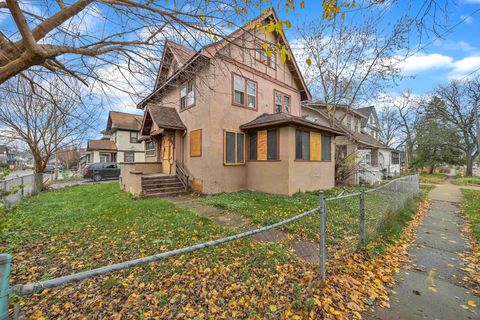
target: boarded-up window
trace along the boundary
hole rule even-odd
[[[258,147],[257,156],[257,160],[267,160],[267,131],[265,130],[261,130],[263,131],[258,131],[257,135],[258,139],[257,141]]]
[[[316,132],[310,132],[310,160],[317,160],[315,161],[321,160],[321,141],[322,137],[320,133]]]
[[[199,129],[190,132],[190,156],[193,157],[200,157],[202,154],[202,131],[203,130]]]
[[[249,151],[249,160],[278,160],[278,146],[277,129],[269,129],[267,130],[263,130],[252,132],[249,135],[250,140]]]

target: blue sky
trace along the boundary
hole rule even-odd
[[[451,32],[445,34],[443,38],[438,38],[431,33],[429,38],[424,38],[420,44],[424,49],[416,53],[405,62],[403,74],[415,78],[402,80],[397,87],[389,88],[385,94],[395,95],[406,89],[410,89],[415,94],[423,94],[428,92],[437,85],[445,82],[454,77],[460,78],[480,68],[480,0],[443,0],[448,1],[448,20],[444,22],[448,28],[458,24]],[[292,21],[292,29],[287,31],[287,36],[291,43],[299,36],[295,34],[295,28],[306,19],[316,18],[322,14],[321,1],[317,0],[305,0],[305,9],[297,9],[287,15],[282,9],[277,12],[282,20],[287,19]],[[106,108],[111,109],[130,112],[141,113],[141,111],[135,109],[135,102],[126,95],[120,92],[115,99],[115,92],[110,92],[111,101]],[[397,1],[401,6],[392,6],[389,14],[391,18],[387,23],[395,20],[405,9],[404,5],[410,1],[404,0],[386,0],[384,6],[388,6],[390,1]],[[0,30],[13,27],[6,15],[0,11]],[[23,5],[28,5],[33,13],[42,9],[38,6],[41,2],[34,0],[23,1]],[[94,19],[84,21],[85,28],[95,25]],[[413,43],[418,45],[420,41],[414,39]],[[423,1],[409,0],[416,4]],[[251,16],[256,16],[259,12],[252,12]],[[106,109],[104,117],[105,121],[108,113]],[[150,89],[145,92],[145,96],[150,93]],[[109,74],[109,69],[105,69],[105,73]],[[414,7],[411,12],[419,9]],[[437,0],[440,4],[442,0]],[[100,128],[104,127],[103,123]]]

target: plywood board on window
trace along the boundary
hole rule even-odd
[[[203,180],[194,178],[192,184],[192,188],[195,192],[202,193],[203,191]]]
[[[190,132],[190,156],[193,157],[200,157],[202,154],[202,131],[203,130],[199,129]]]
[[[310,160],[321,160],[321,134],[317,132],[310,132]]]
[[[262,130],[257,132],[257,160],[267,160],[267,132],[266,130]]]

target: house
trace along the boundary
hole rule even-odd
[[[0,145],[0,164],[7,165],[8,163],[8,156],[9,152],[8,151],[8,147],[5,145]]]
[[[330,126],[317,124],[301,117],[301,100],[310,99],[310,94],[283,33],[267,33],[261,28],[252,29],[246,26],[235,31],[225,39],[203,47],[197,52],[170,41],[166,41],[154,89],[137,107],[145,111],[140,131],[141,136],[146,138],[145,164],[121,164],[121,187],[135,195],[151,194],[160,195],[170,194],[175,191],[167,186],[180,182],[185,188],[191,187],[198,192],[209,194],[247,189],[277,194],[291,195],[296,192],[334,187],[334,153],[335,137],[341,133]],[[284,44],[291,57],[284,62],[272,46],[272,55],[268,55],[262,47],[264,43]],[[265,25],[279,21],[273,9],[252,22]]]
[[[307,101],[302,104],[302,116],[306,119],[324,125],[330,124],[343,133],[342,137],[337,137],[336,142],[337,163],[336,172],[336,178],[338,182],[353,184],[357,184],[364,181],[370,184],[375,184],[380,182],[384,178],[396,176],[400,174],[400,152],[392,149],[388,147],[379,141],[380,127],[377,114],[374,106],[354,109],[344,105],[340,105],[331,106],[319,101]]]
[[[139,132],[143,117],[136,115],[122,112],[110,111],[106,128],[103,132],[104,136],[101,140],[88,140],[87,145],[87,150],[85,156],[86,163],[97,162],[145,162],[145,143],[140,138]]]

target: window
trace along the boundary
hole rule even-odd
[[[296,132],[296,159],[299,160],[310,160],[310,133],[307,131],[305,131],[297,129]]]
[[[392,152],[392,164],[400,164],[400,154],[397,152]]]
[[[295,142],[296,146],[296,160],[327,161],[331,161],[331,136],[321,134],[317,132],[311,131],[311,132],[299,129],[297,129],[296,132]]]
[[[140,133],[131,131],[130,134],[130,143],[136,143],[140,142],[138,140],[138,134]]]
[[[324,161],[330,161],[331,159],[331,137],[327,135],[322,135],[321,154],[321,160]]]
[[[224,136],[224,163],[228,165],[239,165],[245,163],[245,137],[243,133],[227,131],[225,131]]]
[[[124,162],[135,162],[135,152],[124,152]]]
[[[347,115],[346,117],[347,125],[348,129],[352,129],[352,124],[351,120],[352,122],[351,116]]]
[[[150,140],[146,142],[145,147],[146,151],[146,155],[154,155],[155,153],[155,142],[152,140]]]
[[[238,75],[234,74],[233,77],[233,104],[247,107],[252,109],[256,109],[257,91],[257,83],[251,80],[249,80]]]
[[[200,157],[202,153],[202,131],[203,130],[199,129],[198,130],[194,130],[190,132],[190,156],[193,157]]]
[[[276,67],[276,52],[273,50],[269,51],[271,52],[270,57],[268,57],[267,51],[264,49],[261,43],[256,43],[255,59],[258,61],[269,66],[270,67],[275,69]]]
[[[194,105],[195,101],[195,88],[194,81],[192,80],[185,83],[183,83],[180,87],[180,109],[182,110],[188,107],[190,107]]]
[[[249,148],[249,160],[278,160],[278,133],[277,129],[269,129],[267,130],[262,130],[253,132],[249,134],[250,143]]]
[[[274,93],[274,98],[275,112],[279,113],[280,112],[285,112],[290,113],[291,109],[291,100],[289,95],[287,95],[275,90]]]

